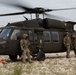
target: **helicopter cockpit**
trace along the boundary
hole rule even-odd
[[[0,39],[1,38],[6,40],[8,38],[11,31],[10,27],[9,30],[7,27],[5,30],[5,28],[1,31],[0,35]]]
[[[20,30],[18,29],[14,29],[10,27],[6,27],[4,28],[3,28],[0,34],[0,38],[7,40],[9,37],[11,40],[15,40],[19,37],[17,36],[20,36]]]
[[[15,45],[16,47],[15,43],[16,44],[19,43],[19,40],[21,33],[20,29],[15,28],[11,27],[4,27],[1,32],[0,35],[0,48],[1,52],[0,53],[3,54],[1,53],[5,54],[6,53],[5,49],[7,49],[8,52],[9,48],[11,48],[11,50],[15,47],[13,47]],[[12,46],[12,42],[14,44],[13,46]],[[19,45],[20,44],[18,44],[18,45]],[[9,47],[9,45],[10,45],[10,46]]]

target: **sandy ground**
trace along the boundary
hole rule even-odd
[[[66,57],[66,53],[56,53],[46,54],[46,58],[45,61],[40,61],[40,62],[36,60],[33,60],[33,64],[32,62],[31,64],[27,62],[27,63],[24,64],[24,62],[23,64],[19,58],[16,62],[12,62],[9,58],[8,56],[2,56],[1,54],[0,59],[3,59],[7,61],[7,63],[5,64],[1,64],[0,62],[0,75],[6,75],[4,74],[8,75],[12,75],[10,74],[14,73],[15,67],[17,67],[17,70],[20,66],[21,70],[21,75],[76,75],[76,58],[73,51],[70,53],[70,58],[66,58],[65,55]],[[20,72],[19,70],[18,74]]]

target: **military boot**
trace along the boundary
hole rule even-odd
[[[70,49],[68,47],[68,50],[66,52],[66,58],[71,58],[69,57],[70,53]]]
[[[66,57],[66,58],[70,58],[69,54],[71,53],[67,52]]]
[[[33,63],[33,61],[31,60],[29,60],[29,63]]]
[[[70,58],[67,54],[66,57],[66,58]]]
[[[23,58],[22,61],[23,63],[27,63],[26,62]]]

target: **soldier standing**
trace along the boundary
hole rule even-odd
[[[21,39],[20,44],[22,51],[23,51],[22,56],[22,60],[25,64],[26,63],[26,59],[25,61],[26,58],[26,54],[30,63],[32,62],[30,55],[30,52],[29,47],[30,43],[28,39],[28,35],[27,34],[23,34],[23,39]]]
[[[76,55],[76,36],[75,36],[73,41],[72,44],[73,42],[74,51],[75,57]]]
[[[67,31],[65,36],[64,39],[64,46],[65,46],[67,50],[66,53],[66,57],[69,58],[70,50],[71,43],[71,39],[70,39],[68,31]]]

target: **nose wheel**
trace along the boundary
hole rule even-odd
[[[16,61],[17,59],[17,55],[9,55],[9,57],[12,61]]]

